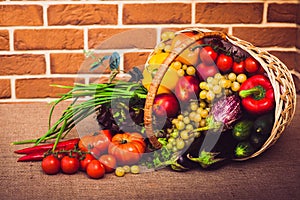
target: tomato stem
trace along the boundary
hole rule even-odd
[[[128,141],[124,139],[122,139],[120,143],[122,144],[126,144]]]

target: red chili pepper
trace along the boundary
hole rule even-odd
[[[21,157],[17,160],[17,162],[21,162],[34,161],[39,161],[43,160],[44,156],[44,152],[34,152],[36,153],[31,153]]]
[[[55,144],[46,144],[42,145],[31,147],[26,148],[14,151],[15,153],[20,154],[28,154],[37,153],[39,152],[44,153],[52,149],[54,145]],[[59,142],[56,147],[56,150],[70,150],[74,149],[75,145],[78,144],[78,143],[80,139],[78,138],[74,138],[76,139],[72,139],[65,141]]]
[[[274,93],[274,91],[272,85],[270,81],[266,76],[262,75],[255,75],[249,78],[244,82],[242,84],[239,91],[239,96],[243,98],[242,101],[242,105],[248,113],[259,115],[267,112],[273,109],[275,104]]]

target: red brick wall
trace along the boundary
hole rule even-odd
[[[0,103],[7,102],[32,101],[48,101],[66,91],[49,86],[53,84],[59,84],[72,85],[75,81],[87,83],[105,75],[92,73],[82,67],[85,60],[83,50],[93,50],[101,44],[101,49],[114,48],[122,48],[123,56],[121,67],[127,72],[132,66],[142,65],[151,51],[158,41],[157,37],[162,29],[169,28],[183,29],[190,27],[195,27],[221,30],[252,43],[258,47],[262,47],[281,59],[290,69],[300,70],[300,31],[299,27],[300,21],[300,7],[297,0],[246,0],[225,0],[219,1],[187,0],[181,1],[177,0],[155,1],[142,0],[132,1],[47,1],[0,1]],[[126,37],[122,36],[123,31],[131,32]],[[118,33],[119,37],[108,40]]]

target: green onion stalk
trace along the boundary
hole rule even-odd
[[[49,127],[47,132],[42,136],[36,139],[13,142],[14,145],[21,144],[35,143],[37,145],[42,142],[52,139],[56,139],[53,148],[54,150],[60,139],[64,138],[72,129],[78,123],[90,115],[96,112],[101,105],[108,105],[115,99],[121,98],[124,99],[129,99],[133,97],[137,97],[141,99],[146,99],[147,95],[147,89],[143,87],[140,83],[120,81],[115,83],[105,83],[99,84],[95,83],[87,84],[81,84],[77,83],[73,86],[53,85],[56,87],[70,89],[70,91],[64,94],[58,99],[52,102],[53,104],[50,110],[49,119]],[[53,112],[56,106],[60,103],[70,99],[74,99],[71,103],[63,112],[61,117],[52,125],[51,124]],[[87,100],[77,103],[79,99],[85,97],[91,97],[87,99]]]

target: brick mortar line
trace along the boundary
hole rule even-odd
[[[118,3],[118,11],[117,15],[118,13],[117,20],[117,26],[122,26],[123,24],[123,3]]]
[[[210,1],[200,0],[185,0],[185,2],[181,0],[171,0],[157,1],[153,0],[149,1],[145,0],[137,0],[139,1],[134,0],[130,0],[122,1],[119,0],[115,1],[24,1],[20,2],[12,1],[5,1],[0,3],[0,5],[21,5],[19,4],[26,5],[38,5],[42,4],[47,5],[57,5],[57,4],[61,5],[72,4],[76,5],[81,4],[101,4],[114,5],[119,3],[130,4],[141,4],[139,3],[147,4],[151,4],[158,3],[160,4],[169,3],[218,3],[263,3],[267,1],[264,0],[214,0]],[[298,1],[296,0],[272,0],[266,2],[268,3],[298,3]]]
[[[126,28],[130,29],[131,28],[148,29],[160,27],[163,28],[183,28],[190,27],[194,25],[196,26],[211,27],[226,27],[230,26],[249,27],[276,27],[280,28],[291,27],[296,27],[296,23],[290,23],[270,22],[265,22],[267,23],[251,24],[204,24],[200,23],[190,24],[145,24],[127,25],[121,24],[123,25],[79,25],[81,26],[75,25],[70,25],[48,26],[18,26],[0,27],[0,30],[14,30],[12,31],[19,30],[44,30],[63,29],[67,29],[65,30],[73,29],[84,30],[84,28],[93,29],[105,29],[109,28],[113,29]]]
[[[0,99],[0,104],[3,103],[50,103],[60,98],[16,98],[14,99]],[[72,100],[72,99],[70,100],[66,100],[71,102]]]
[[[9,51],[12,52],[14,51],[14,30],[12,29],[8,29],[9,33]]]
[[[36,55],[55,54],[65,54],[63,53],[70,54],[78,54],[76,53],[84,54],[83,49],[81,50],[38,50],[18,51],[14,51],[16,52],[10,51],[0,51],[0,55],[13,55],[32,54]],[[121,53],[128,53],[141,52],[150,53],[154,50],[152,49],[113,49],[103,50],[87,49],[96,53],[110,53],[114,51],[117,51]],[[264,49],[268,48],[269,49],[273,49],[277,51],[291,51],[295,50],[296,47],[279,47],[275,46],[265,47],[261,47],[257,46],[260,48],[264,48]],[[157,43],[161,42],[160,41],[158,38]],[[160,33],[158,33],[157,36],[160,36]]]
[[[44,54],[46,67],[45,75],[50,75],[51,73],[51,68],[50,63],[51,65],[50,58],[50,53],[46,53]]]
[[[192,25],[196,23],[196,4],[194,1],[191,5],[191,23]]]
[[[83,78],[87,77],[89,78],[93,78],[101,76],[105,76],[103,77],[109,76],[109,74],[39,74],[35,75],[8,75],[0,76],[0,79],[16,79],[14,80],[21,79],[35,79],[52,78]]]
[[[16,87],[15,82],[16,78],[14,77],[10,79],[11,94],[11,99],[16,99]]]
[[[46,28],[48,25],[48,14],[47,9],[48,11],[48,5],[42,4],[43,8],[43,24]]]
[[[0,51],[0,55],[14,55],[31,54],[37,55],[52,54],[65,54],[63,53],[70,54],[84,54],[84,49],[79,49],[81,50],[37,50],[19,51],[14,51],[16,52],[10,51]],[[122,52],[122,53],[141,52],[147,52],[149,53],[153,51],[153,49],[109,49],[105,50],[93,49],[86,49],[95,53],[111,53],[114,51]]]
[[[83,30],[83,38],[84,46],[84,50],[88,50],[88,34],[89,28],[87,27],[86,26]]]
[[[268,4],[266,1],[263,6],[263,11],[262,20],[262,24],[267,24],[267,20],[268,8]]]

